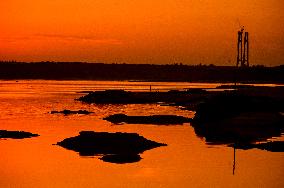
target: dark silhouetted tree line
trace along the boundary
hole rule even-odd
[[[201,82],[235,82],[236,80],[240,82],[273,82],[284,83],[284,65],[273,67],[255,66],[244,68],[237,68],[233,66],[196,65],[185,65],[181,64],[163,65],[141,64],[114,64],[92,63],[70,62],[46,62],[28,63],[11,61],[7,62],[2,61],[0,64],[0,79],[37,79],[60,80],[130,80],[153,81],[178,81]]]

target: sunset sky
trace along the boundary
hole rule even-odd
[[[245,30],[250,32],[251,64],[261,64],[269,66],[284,64],[284,0],[144,0],[0,0],[0,22],[1,26],[0,33],[0,60],[35,61],[78,61],[116,63],[147,63],[164,64],[168,63],[234,65],[236,61],[237,33],[241,26],[245,26]]]

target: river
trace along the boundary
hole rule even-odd
[[[139,187],[161,187],[165,188],[188,187],[284,187],[284,153],[274,153],[256,149],[246,150],[237,150],[234,161],[234,149],[223,145],[207,145],[204,139],[197,137],[189,123],[174,126],[131,124],[115,125],[102,119],[106,116],[117,113],[124,113],[130,115],[147,115],[162,114],[181,115],[187,117],[193,117],[195,112],[183,110],[177,107],[154,104],[108,105],[86,104],[73,100],[84,95],[81,91],[88,91],[110,89],[143,90],[148,90],[159,91],[173,89],[198,88],[213,88],[221,84],[197,83],[137,82],[117,81],[61,81],[27,80],[11,81],[0,81],[0,130],[21,130],[39,134],[39,137],[19,140],[11,139],[0,139],[0,187],[38,188],[45,187]],[[136,163],[118,164],[105,162],[96,157],[83,157],[74,151],[68,150],[54,144],[66,138],[77,135],[81,130],[88,130],[100,132],[123,132],[136,133],[156,142],[166,143],[168,146],[156,148],[144,152],[141,156],[142,160]],[[51,114],[50,111],[63,109],[76,110],[86,110],[95,112],[89,115],[71,115]]]

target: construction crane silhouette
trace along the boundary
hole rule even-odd
[[[237,61],[236,66],[239,67],[239,66],[244,67],[249,67],[249,34],[250,33],[246,32],[244,33],[244,26],[238,32],[237,53]],[[243,36],[243,32],[244,34],[244,38]]]

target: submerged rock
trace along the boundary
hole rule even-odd
[[[0,138],[6,138],[19,139],[30,138],[39,136],[38,134],[34,134],[29,132],[19,131],[14,131],[0,130]]]
[[[57,145],[64,147],[64,148],[78,152],[82,156],[95,156],[104,155],[101,159],[110,162],[126,163],[127,162],[134,162],[139,159],[135,156],[147,150],[162,146],[166,146],[166,144],[158,143],[154,141],[148,140],[141,136],[135,133],[119,133],[121,132],[113,133],[101,132],[85,131],[81,131],[79,135],[74,137],[67,138],[62,141],[57,143]],[[114,156],[107,156],[112,155]]]
[[[80,110],[76,111],[68,110],[64,110],[60,111],[52,111],[49,113],[54,114],[62,114],[66,115],[77,114],[82,114],[87,115],[92,113],[94,112],[90,112],[86,110]]]
[[[174,125],[186,123],[192,121],[190,120],[192,119],[181,116],[171,115],[161,115],[143,116],[130,116],[123,114],[113,114],[115,115],[111,115],[103,119],[109,121],[116,124],[120,123],[137,124],[149,124],[168,125]]]

